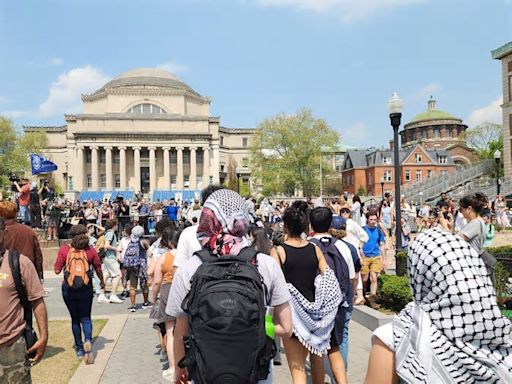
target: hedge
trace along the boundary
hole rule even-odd
[[[388,275],[380,275],[378,279],[378,284],[377,299],[379,304],[386,308],[396,312],[401,311],[408,303],[412,301],[412,293],[409,286],[408,278],[404,276]]]
[[[406,276],[407,274],[407,260],[408,256],[407,252],[403,251],[400,251],[395,254],[395,259],[396,267],[395,272],[397,276]]]

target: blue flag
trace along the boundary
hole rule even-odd
[[[48,173],[57,170],[57,165],[54,163],[48,160],[44,157],[36,154],[31,154],[31,161],[32,175],[35,175],[43,173]]]

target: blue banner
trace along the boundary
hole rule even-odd
[[[53,171],[57,170],[57,165],[54,163],[48,160],[44,157],[36,154],[31,154],[31,161],[32,175],[37,175],[37,174],[53,172]]]

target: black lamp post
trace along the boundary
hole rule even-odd
[[[237,167],[236,169],[237,183],[237,191],[239,195],[240,193],[240,181],[241,173],[240,168]]]
[[[388,103],[388,108],[391,124],[393,128],[394,138],[394,165],[395,187],[395,213],[396,223],[395,227],[396,247],[397,252],[402,249],[402,239],[401,216],[400,197],[401,193],[400,188],[400,174],[399,151],[399,137],[398,132],[401,121],[403,106],[403,102],[399,95],[395,92],[389,100]]]
[[[499,149],[498,149],[494,152],[494,156],[496,164],[496,187],[497,195],[501,194],[500,193],[500,184],[499,177],[501,153]]]
[[[382,177],[381,180],[380,185],[381,183],[381,199],[384,200],[384,177]]]

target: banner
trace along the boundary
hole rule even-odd
[[[36,154],[31,154],[31,163],[32,175],[37,175],[43,173],[48,173],[57,170],[57,165],[54,163],[48,160],[44,157]]]

